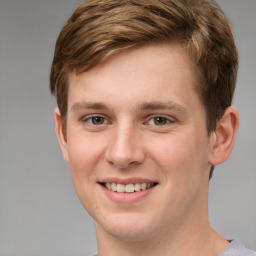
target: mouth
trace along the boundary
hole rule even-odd
[[[123,184],[110,182],[107,182],[103,183],[99,183],[107,189],[114,192],[121,193],[135,193],[137,192],[146,190],[152,188],[152,187],[157,185],[157,183],[149,182],[137,183]]]

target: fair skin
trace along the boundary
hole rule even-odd
[[[70,165],[73,183],[76,191],[81,202],[94,219],[98,243],[98,256],[132,255],[193,256],[217,255],[227,246],[228,242],[211,229],[208,220],[208,195],[209,173],[211,166],[223,162],[231,152],[238,124],[238,115],[235,108],[229,106],[213,133],[207,134],[205,111],[195,89],[197,81],[196,70],[180,45],[148,45],[129,50],[115,56],[82,74],[70,73],[66,134],[62,131],[61,118],[57,108],[55,112],[57,134],[64,158]]]

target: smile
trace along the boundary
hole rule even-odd
[[[143,183],[127,184],[113,183],[107,182],[102,184],[104,187],[111,191],[121,193],[132,193],[142,191],[150,188],[157,184],[155,183]]]

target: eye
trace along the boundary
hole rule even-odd
[[[149,124],[151,125],[162,126],[167,124],[171,121],[166,118],[161,116],[157,116],[155,117],[154,117],[149,120]]]
[[[87,119],[88,122],[93,125],[101,125],[106,123],[106,119],[100,116],[93,116],[95,117],[91,117]]]

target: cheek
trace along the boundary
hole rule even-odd
[[[159,139],[155,144],[152,155],[154,155],[156,161],[159,161],[159,164],[164,166],[165,167],[172,166],[176,166],[177,168],[181,167],[193,159],[194,152],[194,148],[193,146],[194,142],[190,141],[184,136],[171,136],[168,138],[164,138],[160,141]]]
[[[79,179],[80,182],[83,182],[87,180],[92,181],[95,168],[97,167],[102,156],[104,149],[104,145],[103,141],[95,136],[85,136],[82,135],[78,136],[74,135],[69,138],[67,147],[69,158],[69,162],[71,169],[73,179]]]
[[[171,186],[179,186],[179,184],[187,184],[187,186],[193,186],[197,181],[204,171],[206,167],[205,165],[206,161],[206,151],[205,153],[206,145],[199,137],[195,137],[195,134],[189,134],[189,137],[183,134],[170,137],[167,139],[165,139],[160,143],[155,144],[154,150],[151,153],[152,157],[162,171],[163,181],[166,181],[172,183]]]

